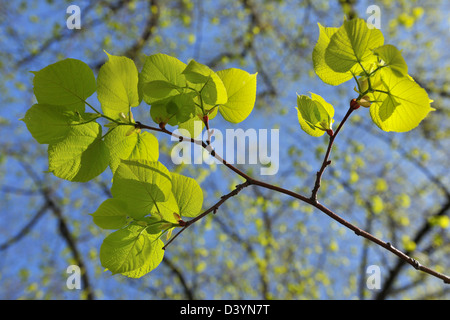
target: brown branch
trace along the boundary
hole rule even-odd
[[[236,188],[228,194],[222,197],[222,199],[213,206],[197,217],[189,221],[184,225],[182,230],[175,235],[165,246],[165,248],[188,227],[211,212],[216,211],[220,205],[230,198],[238,193],[244,187],[250,185],[254,185],[285,194],[302,201],[313,206],[321,211],[337,222],[351,230],[357,235],[363,237],[393,253],[402,260],[412,266],[417,270],[427,273],[444,281],[444,283],[450,283],[450,277],[422,265],[416,260],[396,248],[390,243],[382,240],[352,224],[320,203],[313,197],[309,198],[287,189],[257,180],[249,176],[234,166],[227,162],[221,157],[208,145],[204,141],[196,140],[192,138],[188,138],[175,134],[164,127],[156,128],[144,125],[140,122],[136,122],[136,128],[153,130],[171,135],[180,140],[180,142],[185,140],[200,145],[210,153],[211,155],[237,174],[246,180],[243,184],[236,186]],[[345,122],[356,107],[352,101],[349,109],[335,133],[331,134],[330,142],[327,153],[324,160],[325,167],[329,165],[328,159],[334,139],[341,129]],[[318,176],[319,184],[324,169],[320,169],[321,172]]]
[[[383,288],[376,296],[376,300],[384,300],[390,292],[392,288],[402,269],[407,261],[399,260],[395,266],[391,270],[387,278],[384,283]],[[418,231],[413,239],[413,243],[419,243],[428,232],[432,229],[432,225],[430,224],[429,220],[426,220],[422,227]],[[450,210],[450,197],[445,204],[434,214],[431,216],[436,217],[445,215],[448,210]],[[411,251],[406,251],[406,254],[411,254]],[[447,279],[447,283],[449,283]]]
[[[335,132],[333,134],[332,130],[329,132],[330,136],[329,143],[320,170],[317,172],[314,187],[312,191],[311,200],[315,202],[317,202],[317,194],[320,188],[321,184],[321,179],[324,172],[327,166],[331,164],[331,160],[329,160],[329,158],[334,141],[336,137],[340,130],[351,114],[356,108],[354,108],[351,104],[346,114]]]
[[[168,242],[162,249],[166,249],[180,234],[197,221],[203,218],[211,212],[216,213],[220,206],[224,203],[230,198],[236,195],[243,189],[251,184],[250,181],[247,181],[242,184],[235,186],[237,187],[227,194],[221,197],[221,198],[218,202],[208,209],[196,217],[191,220],[184,222],[183,228],[173,237]]]

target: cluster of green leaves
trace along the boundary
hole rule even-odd
[[[254,107],[256,95],[256,74],[250,74],[240,69],[232,68],[215,72],[208,67],[193,60],[187,65],[175,58],[162,54],[157,54],[147,58],[140,75],[141,79],[143,96],[144,101],[152,106],[151,111],[151,116],[156,123],[162,123],[172,125],[187,130],[193,136],[193,122],[206,116],[210,119],[214,118],[219,110],[224,119],[232,123],[239,123],[248,117]]]
[[[431,101],[425,90],[418,85],[408,73],[408,67],[399,50],[391,44],[384,45],[384,38],[380,30],[368,27],[366,22],[362,18],[345,21],[342,26],[338,28],[319,26],[320,35],[312,53],[314,69],[316,73],[322,81],[330,85],[337,86],[353,78],[356,82],[355,91],[359,94],[355,101],[361,106],[370,107],[370,114],[373,121],[383,131],[405,132],[415,128],[433,109],[430,105]],[[302,95],[297,97],[297,105],[299,122],[304,131],[314,136],[320,136],[330,129],[333,121],[334,108],[319,96],[313,95],[312,99]]]
[[[245,119],[253,109],[256,95],[256,74],[252,75],[242,70],[233,68],[216,72],[193,60],[187,65],[172,57],[162,54],[148,55],[142,70],[138,71],[133,61],[127,58],[108,54],[108,61],[102,66],[96,79],[92,70],[84,62],[73,59],[65,59],[34,73],[34,91],[37,103],[27,111],[23,120],[33,137],[41,144],[48,144],[49,172],[60,178],[75,182],[86,182],[98,176],[109,166],[113,174],[111,191],[112,197],[103,202],[92,215],[94,223],[104,229],[117,230],[105,238],[100,250],[100,259],[103,266],[114,274],[118,273],[131,277],[142,277],[160,264],[164,254],[161,236],[166,233],[168,239],[173,228],[183,226],[182,217],[195,217],[200,214],[203,202],[203,191],[194,179],[171,172],[159,161],[159,147],[157,138],[149,132],[141,132],[140,123],[134,121],[131,108],[139,106],[143,100],[151,106],[150,113],[155,122],[161,126],[168,124],[191,130],[195,120],[215,117],[218,110],[226,120],[236,123]],[[103,112],[99,111],[85,100],[96,92]],[[104,133],[99,118],[108,119],[104,127],[108,130]],[[92,112],[86,113],[86,105]]]

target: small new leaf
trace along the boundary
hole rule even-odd
[[[382,61],[382,66],[386,67],[390,67],[394,73],[398,76],[406,76],[408,73],[408,67],[406,63],[399,50],[393,45],[388,44],[377,48],[373,50],[373,53],[379,57]]]
[[[311,92],[311,98],[304,95],[297,95],[297,113],[299,122],[302,129],[309,134],[316,137],[322,136],[326,132],[332,130],[332,126],[334,113],[334,109],[332,105],[326,102],[323,98]]]

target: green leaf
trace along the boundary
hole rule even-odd
[[[319,30],[320,34],[317,42],[313,50],[312,56],[314,69],[319,78],[324,82],[328,84],[336,86],[349,80],[354,76],[349,72],[343,73],[337,72],[330,68],[327,64],[325,60],[325,53],[328,46],[330,42],[330,38],[337,32],[339,28],[324,27],[318,22]]]
[[[48,151],[49,161],[49,171],[53,173],[57,177],[71,181],[82,182],[87,182],[100,174],[105,170],[108,165],[109,159],[109,152],[104,142],[101,140],[102,134],[101,126],[96,121],[78,125],[73,125],[70,130],[65,139],[59,142],[49,145]]]
[[[195,180],[189,177],[184,176],[176,173],[171,173],[172,181],[172,191],[178,204],[179,210],[181,216],[190,217],[196,217],[200,212],[202,208],[203,202],[203,193],[201,188]]]
[[[85,100],[96,91],[96,86],[95,77],[92,71],[87,64],[79,60],[73,59],[66,59],[50,65],[37,72],[31,72],[35,74],[33,81],[34,87],[34,93],[39,104],[47,104],[59,106],[62,109],[69,111],[75,111],[84,112],[85,108]]]
[[[145,231],[145,227],[132,224],[123,229],[116,231],[105,238],[100,249],[100,259],[102,266],[108,269],[114,274],[119,273],[132,278],[139,278],[156,268],[162,260],[164,255],[163,243],[157,234],[150,234]]]
[[[173,213],[175,213],[179,214],[179,207],[174,195],[171,191],[168,198],[166,201],[159,201],[155,202],[155,208],[152,212],[151,215],[155,217],[159,217],[159,218],[169,222],[177,224],[178,222],[174,217]]]
[[[64,139],[71,130],[70,124],[73,123],[74,113],[66,112],[58,106],[39,104],[35,104],[27,111],[23,120],[26,124],[28,129],[37,142],[41,144],[49,144],[58,142]]]
[[[108,56],[109,60],[100,68],[97,81],[98,87],[98,100],[100,101],[104,114],[114,119],[118,119],[121,112],[128,114],[130,106],[134,107],[139,105],[138,80],[138,71],[133,61],[125,57],[111,55],[105,52]]]
[[[337,72],[348,72],[356,65],[360,63],[364,66],[367,72],[367,66],[376,63],[376,57],[373,53],[372,50],[383,45],[384,41],[384,38],[380,30],[376,29],[369,29],[365,20],[361,19],[353,19],[351,20],[344,21],[343,25],[331,36],[329,44],[325,51],[325,62],[330,68]],[[352,71],[356,74],[355,70]]]
[[[195,92],[188,92],[175,95],[163,100],[155,101],[151,107],[150,112],[152,119],[157,123],[167,123],[174,126],[181,123],[185,122],[194,117],[196,108],[194,101],[195,96],[196,96]]]
[[[148,88],[148,82],[159,81],[163,81],[170,84],[175,88],[182,88],[186,87],[186,80],[184,75],[181,74],[186,67],[186,64],[173,57],[163,54],[156,54],[147,57],[140,75],[143,89],[143,98],[146,103],[150,105],[162,98],[154,97],[155,93],[152,89],[151,84]]]
[[[332,105],[326,102],[321,96],[311,93],[311,98],[304,95],[297,95],[297,110],[298,118],[301,128],[307,133],[313,136],[318,137],[323,135],[325,131],[331,129],[332,127],[334,113],[334,109]]]
[[[113,184],[111,190],[113,197],[121,200],[126,203],[129,210],[129,214],[134,218],[139,219],[150,213],[158,211],[158,202],[164,202],[168,200],[172,192],[171,177],[169,172],[161,163],[144,160],[122,160],[115,173],[113,179]]]
[[[373,50],[373,53],[378,56],[383,61],[383,65],[391,68],[394,73],[398,76],[403,76],[408,74],[408,67],[406,63],[399,50],[393,45],[388,44],[377,48]]]
[[[430,100],[425,90],[409,77],[402,76],[398,77],[394,71],[388,68],[384,68],[375,74],[374,83],[379,83],[381,84],[373,89],[385,91],[386,92],[378,92],[368,93],[372,104],[370,107],[370,112],[372,119],[379,128],[385,131],[405,132],[414,128],[434,109],[430,107]],[[378,81],[376,75],[380,78]]]
[[[226,103],[220,106],[219,111],[226,120],[233,123],[238,123],[246,119],[253,109],[256,99],[256,95],[257,73],[253,74],[250,74],[240,69],[234,68],[218,71],[217,74],[221,79],[225,87],[228,97],[228,99]]]
[[[159,146],[158,141],[155,136],[148,132],[139,133],[135,132],[127,136],[127,133],[132,126],[121,125],[110,130],[112,131],[105,136],[105,143],[109,150],[110,154],[110,166],[113,173],[114,173],[122,160],[139,159],[151,161],[157,161],[159,156]]]
[[[180,129],[180,134],[187,138],[192,138],[196,139],[202,133],[205,126],[203,121],[201,121],[198,117],[194,116],[194,117],[185,122],[181,123],[178,126],[179,131]],[[188,133],[189,134],[184,134],[183,132],[185,129]]]
[[[182,73],[186,76],[186,78],[190,83],[194,84],[195,89],[199,91],[204,102],[212,106],[226,103],[228,98],[226,89],[221,79],[215,72],[205,65],[201,64],[194,60],[191,60],[190,62]]]
[[[128,222],[127,215],[127,210],[126,203],[120,200],[113,198],[111,198],[104,201],[99,207],[92,215],[94,223],[101,228],[106,229],[119,229],[125,226]]]
[[[180,89],[179,87],[169,82],[162,80],[154,80],[156,81],[151,81],[144,84],[143,89],[148,97],[155,99],[155,101],[157,101],[179,93],[178,89]]]

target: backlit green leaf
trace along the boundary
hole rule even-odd
[[[109,159],[109,152],[104,142],[101,140],[102,134],[101,126],[95,122],[89,122],[89,123],[71,126],[69,133],[62,141],[49,145],[48,151],[49,161],[49,171],[53,173],[57,177],[71,181],[81,182],[85,182],[90,180],[102,173],[108,165]]]
[[[122,160],[139,159],[153,161],[157,161],[159,156],[159,146],[158,141],[154,135],[146,131],[139,133],[135,132],[127,136],[127,133],[132,126],[121,125],[113,129],[105,138],[105,143],[110,152],[110,166],[113,173],[114,173]]]
[[[221,79],[215,72],[205,65],[199,63],[192,59],[183,72],[189,82],[198,86],[194,86],[201,94],[201,96],[205,103],[213,106],[220,104],[225,104],[227,101],[227,91]]]
[[[384,65],[390,67],[397,76],[402,76],[408,74],[408,68],[406,63],[402,56],[400,51],[393,45],[388,44],[383,46],[382,46],[373,50],[374,54],[380,57],[379,58],[383,60]]]
[[[168,200],[172,192],[171,177],[169,172],[161,163],[144,160],[122,160],[115,173],[113,179],[113,183],[111,191],[114,198],[120,199],[126,203],[129,210],[129,214],[134,218],[141,218],[150,213],[155,212],[159,209],[155,208],[158,202],[164,202]]]
[[[128,114],[129,106],[134,107],[139,105],[138,80],[138,71],[133,61],[125,57],[110,55],[107,53],[109,59],[100,69],[97,80],[98,88],[98,100],[100,101],[104,114],[114,119],[118,119],[121,112]]]
[[[325,60],[325,55],[326,49],[330,42],[330,38],[337,32],[338,28],[324,27],[319,23],[318,23],[320,33],[318,40],[313,50],[312,56],[314,69],[316,73],[322,81],[328,84],[336,86],[349,80],[352,78],[352,74],[348,72],[343,73],[334,71],[333,69],[328,66]]]
[[[383,45],[384,41],[384,38],[380,30],[376,29],[369,29],[365,20],[361,19],[354,19],[350,20],[344,21],[343,25],[331,36],[329,44],[325,51],[325,62],[330,68],[337,72],[349,72],[355,65],[360,63],[364,65],[371,64],[376,62],[376,57],[373,53],[372,50]]]
[[[99,207],[92,215],[94,223],[101,228],[106,229],[117,229],[121,228],[127,224],[127,210],[126,203],[120,200],[113,198],[111,198],[104,201]]]
[[[159,239],[157,234],[150,234],[145,231],[145,227],[132,224],[123,229],[116,231],[105,238],[100,249],[100,259],[102,266],[106,268],[114,274],[119,273],[132,278],[139,278],[156,268],[162,260],[164,255],[163,242]]]
[[[164,54],[154,54],[146,58],[143,68],[140,74],[143,89],[144,101],[148,104],[152,105],[156,101],[160,100],[162,98],[156,98],[152,95],[156,94],[151,88],[145,87],[147,83],[155,81],[163,81],[169,83],[175,87],[184,88],[186,85],[186,80],[184,75],[181,74],[186,67],[186,64],[175,58]]]
[[[257,74],[250,74],[241,69],[233,68],[219,71],[216,73],[222,80],[227,92],[228,98],[227,102],[219,107],[219,111],[226,120],[233,123],[238,123],[246,119],[253,109],[255,103],[256,95]]]
[[[196,217],[200,212],[202,207],[203,201],[203,193],[201,188],[195,180],[189,177],[184,176],[176,173],[171,173],[172,181],[172,191],[174,195],[179,207],[179,211],[181,216],[190,217]]]
[[[144,90],[147,96],[151,98],[155,99],[155,101],[169,97],[179,93],[180,88],[179,88],[175,85],[169,82],[162,80],[154,80],[156,81],[151,81],[144,84]]]
[[[332,128],[333,119],[334,113],[334,109],[332,105],[326,102],[323,98],[318,95],[311,93],[311,98],[304,95],[297,95],[297,113],[299,122],[302,129],[307,133],[311,135],[316,137],[321,136],[328,130]]]
[[[84,112],[85,108],[85,100],[96,91],[96,86],[95,77],[92,71],[87,64],[79,60],[69,58],[50,65],[37,72],[31,72],[35,74],[33,81],[34,87],[34,93],[39,104],[47,104],[59,106],[62,110],[75,111]]]
[[[426,91],[408,76],[404,76],[398,77],[390,68],[382,68],[376,75],[381,79],[373,81],[381,84],[374,88],[385,92],[374,92],[369,94],[372,104],[370,107],[370,113],[373,121],[384,131],[406,132],[414,128],[434,109],[430,107],[430,100]]]
[[[165,99],[154,102],[150,109],[150,113],[153,120],[157,123],[163,122],[174,126],[187,121],[195,116],[196,107],[194,103],[194,99],[196,95],[195,92],[188,92],[175,95]]]
[[[178,126],[179,131],[180,129],[180,134],[187,138],[193,138],[195,139],[199,137],[203,131],[204,127],[205,127],[204,122],[199,119],[198,117],[194,116],[194,117],[185,122],[181,123]]]
[[[39,143],[44,144],[56,143],[64,139],[70,131],[70,125],[73,121],[74,113],[65,111],[58,106],[39,104],[35,104],[27,111],[23,120],[26,124],[28,129],[32,135]]]

